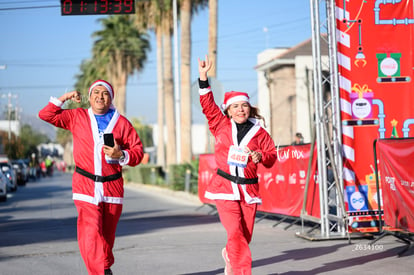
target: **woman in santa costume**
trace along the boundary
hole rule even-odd
[[[199,60],[199,86],[200,102],[204,113],[208,121],[209,128],[215,139],[215,160],[218,168],[217,173],[207,187],[204,197],[214,200],[222,223],[227,233],[227,246],[221,251],[226,264],[225,274],[250,275],[252,259],[249,246],[252,236],[257,206],[260,201],[257,169],[259,162],[266,167],[271,167],[277,159],[276,148],[272,139],[265,129],[260,126],[260,120],[264,119],[259,115],[257,108],[250,105],[248,94],[243,92],[226,92],[221,110],[215,103],[213,94],[208,82],[207,73],[212,65],[207,56],[205,60]]]
[[[114,96],[114,90],[111,84],[103,80],[97,80],[89,88],[89,98],[90,108],[63,109],[62,106],[65,101],[70,100],[80,103],[80,93],[76,91],[66,93],[58,98],[52,97],[49,102],[38,114],[41,119],[58,127],[71,131],[73,138],[73,156],[76,167],[72,182],[73,199],[78,212],[77,228],[79,248],[89,274],[93,275],[112,274],[110,267],[114,264],[114,257],[112,251],[115,239],[115,232],[122,210],[124,191],[122,173],[122,165],[137,166],[143,158],[143,148],[140,138],[130,122],[116,110],[112,103]],[[104,145],[103,133],[113,133],[114,147]]]

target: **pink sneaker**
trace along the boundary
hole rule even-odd
[[[233,270],[231,265],[228,256],[226,249],[227,248],[223,248],[222,251],[222,256],[224,260],[226,265],[225,264],[224,273],[226,275],[233,275]]]

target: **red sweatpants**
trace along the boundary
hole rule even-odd
[[[115,235],[117,224],[121,215],[122,209],[122,204],[101,203],[98,205],[76,200],[74,202],[78,212],[77,228],[78,242],[81,255],[84,261],[89,275],[100,275],[104,274],[104,269],[110,268],[114,262],[114,257],[112,251],[115,239]]]
[[[241,201],[219,200],[215,200],[220,219],[227,233],[227,241],[226,248],[228,255],[234,274],[235,275],[251,275],[251,266],[252,262],[251,253],[249,246],[252,237],[257,207],[257,204],[247,204],[244,199],[240,185],[239,190],[241,193]]]

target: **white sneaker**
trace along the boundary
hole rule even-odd
[[[228,256],[226,249],[227,248],[223,248],[222,251],[222,256],[224,260],[226,265],[225,264],[224,273],[226,275],[233,275],[233,270],[231,265]]]

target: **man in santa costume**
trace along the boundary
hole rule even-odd
[[[89,98],[90,108],[63,109],[62,106],[66,100],[72,100],[79,103],[81,100],[79,91],[68,92],[58,98],[52,97],[49,102],[38,114],[41,119],[58,127],[71,131],[73,138],[73,156],[76,167],[72,182],[73,199],[78,212],[77,228],[79,249],[88,271],[90,275],[113,274],[110,268],[114,262],[114,257],[112,251],[115,239],[115,232],[122,210],[124,191],[122,173],[122,165],[137,166],[143,158],[143,148],[140,138],[130,122],[116,110],[112,103],[115,93],[111,84],[103,80],[97,80],[89,88]],[[104,133],[112,133],[114,138],[114,147],[104,145]]]
[[[221,252],[225,262],[225,275],[251,275],[251,266],[252,260],[249,246],[252,236],[257,207],[257,203],[261,203],[258,183],[257,168],[260,163],[266,167],[271,167],[277,159],[276,149],[272,139],[265,129],[261,127],[260,122],[263,118],[256,107],[250,105],[248,94],[243,92],[226,92],[221,109],[216,105],[213,94],[208,82],[207,73],[212,65],[207,56],[205,61],[199,59],[199,86],[200,102],[204,113],[208,121],[209,128],[215,139],[215,159],[217,167],[217,173],[206,188],[205,197],[214,200],[221,221],[227,233],[227,245]]]

